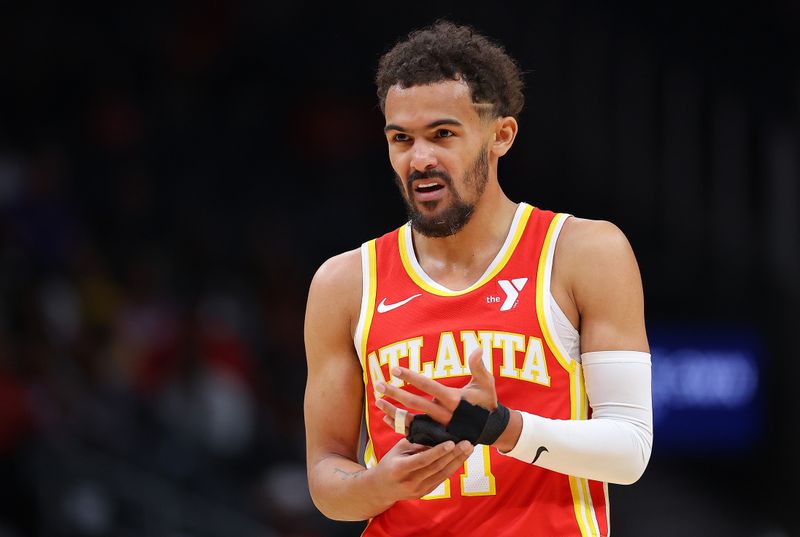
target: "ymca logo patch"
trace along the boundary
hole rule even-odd
[[[498,284],[505,294],[505,299],[500,308],[500,311],[507,311],[516,307],[518,300],[519,294],[523,289],[529,278],[517,278],[512,280],[498,280]],[[487,303],[499,303],[502,299],[502,297],[496,296],[486,296]]]

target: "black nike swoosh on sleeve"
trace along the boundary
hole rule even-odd
[[[538,459],[543,452],[549,452],[549,450],[544,446],[540,446],[537,451],[536,455],[531,464],[535,464]]]

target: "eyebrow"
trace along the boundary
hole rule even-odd
[[[425,126],[426,130],[434,128],[440,126],[444,125],[448,125],[461,127],[464,125],[456,119],[449,118],[434,121]],[[384,133],[392,130],[403,132],[407,130],[396,124],[387,124],[384,128]]]

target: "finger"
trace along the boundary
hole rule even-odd
[[[381,410],[389,417],[393,420],[396,418],[398,412],[405,412],[405,422],[406,426],[410,426],[410,424],[414,416],[405,410],[398,407],[389,402],[385,399],[381,398],[381,399],[376,400],[375,405]]]
[[[386,400],[382,398],[375,401],[376,406],[388,416],[393,419],[395,415],[397,408],[396,406]]]
[[[443,480],[451,475],[456,470],[449,470],[453,467],[458,468],[459,463],[463,464],[466,456],[462,451],[457,448],[438,459],[437,459],[430,464],[414,471],[409,476],[409,480],[421,482],[426,489],[432,483],[434,487]]]
[[[428,492],[434,489],[443,481],[451,476],[463,466],[467,458],[472,454],[474,447],[469,442],[465,441],[459,443],[457,447],[453,450],[453,458],[446,461],[438,471],[431,473],[431,475],[423,480],[422,487]]]
[[[397,408],[395,414],[393,425],[395,432],[404,436],[406,435],[406,421],[408,414],[406,410]]]
[[[457,406],[460,399],[457,393],[458,391],[443,385],[421,374],[402,367],[396,367],[391,370],[393,375],[411,384],[436,399],[452,412]]]
[[[418,410],[429,415],[435,420],[443,424],[448,424],[452,415],[452,411],[448,410],[446,406],[429,399],[381,382],[378,382],[375,387],[377,391],[397,401],[407,408]],[[392,418],[395,415],[391,414]]]
[[[484,384],[493,380],[492,376],[487,369],[483,361],[483,351],[480,346],[471,353],[468,359],[468,363],[473,379],[477,381],[481,384]]]
[[[455,446],[465,453],[466,457],[469,457],[475,449],[475,446],[471,444],[468,440],[462,440]]]
[[[449,459],[452,456],[450,455],[455,449],[455,443],[449,440],[423,451],[420,451],[404,459],[403,463],[409,473],[429,466],[439,459],[444,457]],[[412,446],[416,445],[409,443]]]
[[[430,450],[432,447],[419,444],[416,444],[409,441],[405,437],[401,437],[398,441],[392,448],[390,452],[398,453],[407,456]]]
[[[408,427],[404,425],[401,427],[398,423],[396,419],[393,419],[386,415],[383,415],[382,421],[396,432],[401,435],[406,436]]]
[[[485,365],[481,349],[476,349],[468,358],[468,364],[471,370],[472,378],[466,387],[462,392],[462,397],[472,404],[476,404],[493,411],[497,406],[497,399],[494,378]]]
[[[384,415],[382,419],[384,423],[386,423],[390,428],[394,428],[394,420],[387,415]]]
[[[397,407],[383,399],[378,399],[375,404],[379,409],[383,411],[385,415],[383,421],[393,428],[396,432],[405,436],[413,418],[406,410]]]

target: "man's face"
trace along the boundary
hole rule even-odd
[[[444,237],[456,233],[467,223],[487,184],[489,171],[487,141],[489,130],[478,114],[466,83],[459,81],[449,81],[429,85],[406,88],[391,87],[387,95],[385,109],[386,125],[385,129],[391,163],[396,175],[397,183],[405,202],[413,228],[424,235],[434,237]]]

